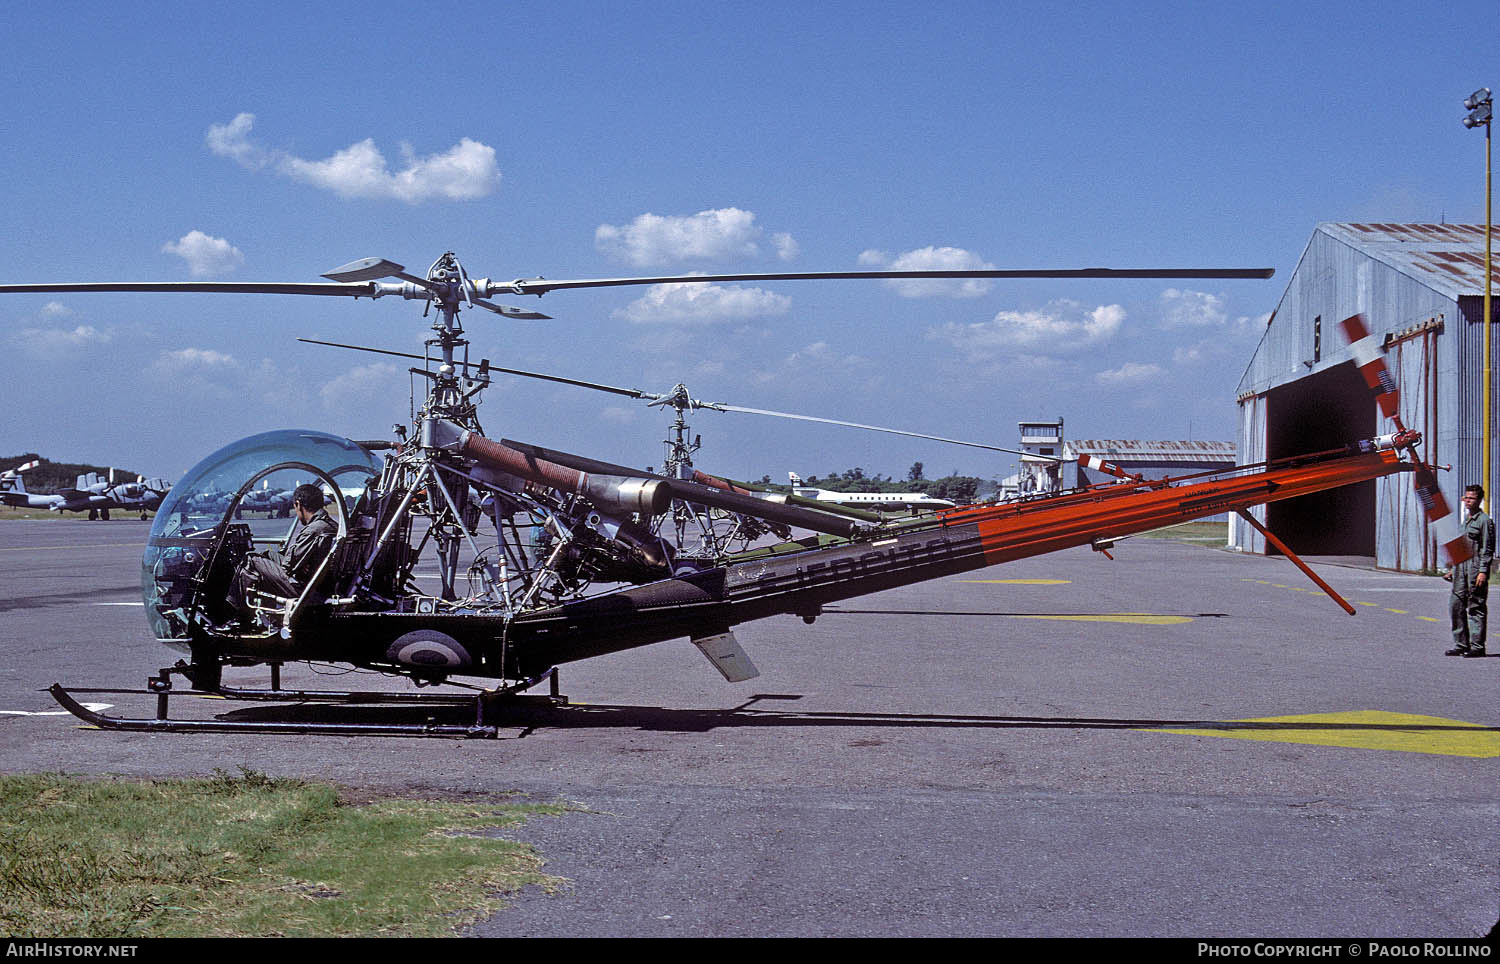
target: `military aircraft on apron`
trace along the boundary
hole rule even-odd
[[[163,479],[140,476],[133,482],[115,482],[113,468],[104,478],[93,472],[78,475],[74,486],[46,494],[31,493],[26,490],[23,475],[42,463],[32,461],[0,474],[0,504],[22,508],[43,508],[60,512],[88,512],[90,520],[109,521],[111,509],[138,512],[142,520],[159,506],[172,485]]]

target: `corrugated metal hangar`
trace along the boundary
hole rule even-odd
[[[1071,440],[1064,437],[1064,419],[1060,416],[1055,419],[1035,419],[1018,423],[1022,456],[1020,473],[1001,481],[1000,498],[1013,498],[1046,494],[1114,480],[1113,476],[1083,468],[1079,462],[1080,456],[1091,456],[1109,462],[1130,474],[1152,479],[1231,469],[1236,464],[1234,444],[1229,442],[1150,440]]]
[[[1482,480],[1482,425],[1484,225],[1323,223],[1317,226],[1238,386],[1240,464],[1334,448],[1395,430],[1382,418],[1339,333],[1339,321],[1363,312],[1370,330],[1385,348],[1387,364],[1400,392],[1400,413],[1407,427],[1423,433],[1422,455],[1430,462],[1453,465],[1453,472],[1438,472],[1443,495],[1457,508],[1464,485]],[[1296,553],[1371,556],[1381,568],[1417,571],[1438,568],[1437,535],[1425,521],[1408,474],[1258,508],[1255,514]],[[1264,537],[1237,518],[1230,517],[1229,545],[1248,551],[1266,552]]]
[[[1113,481],[1113,477],[1084,469],[1077,461],[1080,456],[1090,456],[1112,463],[1130,474],[1138,474],[1147,479],[1184,476],[1202,472],[1231,469],[1234,465],[1236,453],[1234,443],[1216,441],[1127,440],[1069,440],[1065,448],[1064,479],[1067,487]]]

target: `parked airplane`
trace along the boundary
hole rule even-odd
[[[0,474],[0,502],[9,507],[50,509],[63,501],[62,496],[35,494],[26,492],[21,474],[41,464],[37,461],[31,461]]]
[[[8,506],[27,508],[44,508],[54,511],[88,512],[90,520],[101,519],[107,521],[111,509],[125,509],[139,512],[142,519],[157,508],[172,485],[161,478],[146,479],[140,475],[135,482],[115,482],[113,469],[106,479],[92,472],[77,476],[75,486],[50,494],[26,493],[23,473],[37,466],[40,462],[32,461],[0,475],[0,502]]]
[[[235,517],[240,518],[239,512],[244,511],[265,512],[268,517],[289,518],[291,514],[293,493],[294,489],[284,488],[271,488],[268,480],[263,480],[261,488],[248,490],[242,498]]]
[[[913,511],[931,511],[955,507],[956,503],[917,492],[894,493],[884,492],[857,493],[853,492],[840,492],[807,486],[796,472],[788,472],[793,494],[806,499],[877,511],[897,511],[909,509]]]

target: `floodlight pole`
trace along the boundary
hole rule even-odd
[[[1492,307],[1492,184],[1491,161],[1491,119],[1485,119],[1486,160],[1486,198],[1485,273],[1483,307],[1484,325],[1484,438],[1483,442],[1484,462],[1483,484],[1489,507],[1494,505],[1491,484],[1491,467],[1494,460],[1493,438],[1492,403],[1493,382],[1491,369],[1492,359],[1491,335],[1493,326]]]
[[[1485,239],[1485,274],[1483,298],[1484,351],[1483,380],[1483,470],[1482,474],[1487,506],[1494,506],[1491,469],[1493,457],[1492,404],[1493,381],[1492,376],[1492,281],[1493,267],[1492,244],[1492,175],[1491,156],[1492,98],[1490,88],[1481,88],[1464,101],[1464,106],[1471,110],[1464,120],[1465,127],[1484,126],[1486,143],[1486,216]]]

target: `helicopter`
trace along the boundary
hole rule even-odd
[[[1144,480],[1115,469],[1109,481],[1018,503],[978,504],[896,519],[774,493],[679,464],[657,474],[485,433],[479,417],[480,394],[503,369],[471,357],[459,314],[477,307],[519,320],[547,316],[493,302],[492,297],[624,285],[874,278],[1269,278],[1271,269],[1119,269],[884,271],[702,275],[550,281],[473,279],[451,251],[419,276],[386,259],[366,258],[325,273],[325,283],[134,282],[0,285],[0,293],[75,291],[211,291],[422,300],[433,316],[422,367],[409,368],[427,387],[410,425],[397,425],[390,440],[358,441],[307,429],[274,430],[229,444],[191,468],[159,508],[144,551],[142,592],[154,637],[189,657],[153,677],[146,691],[159,697],[155,718],[108,717],[82,706],[72,694],[103,691],[52,686],[53,698],[75,715],[105,729],[168,731],[320,732],[377,735],[494,736],[486,708],[549,681],[556,700],[560,665],[686,636],[729,683],[759,675],[734,633],[735,625],[784,613],[814,622],[827,603],[1085,544],[1107,555],[1117,538],[1233,510],[1263,529],[1246,510],[1253,506],[1411,471],[1435,521],[1447,514],[1428,466],[1416,454],[1421,435],[1406,429],[1336,449],[1175,479]],[[292,475],[334,493],[360,491],[359,497],[329,501],[333,545],[294,597],[251,591],[252,621],[237,620],[226,597],[248,554],[292,539],[236,519],[236,510],[254,490],[285,486]],[[467,725],[173,719],[167,702],[178,674],[195,690],[232,698],[288,701],[473,703],[475,720]],[[278,672],[286,662],[329,662],[404,676],[421,686],[473,678],[496,681],[477,697],[282,690]],[[779,541],[732,548],[713,540],[689,545],[682,528],[662,523],[679,503],[758,520]],[[269,666],[269,690],[225,686],[225,667]],[[430,542],[439,565],[440,590],[421,586],[413,573]]]

